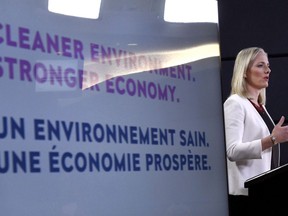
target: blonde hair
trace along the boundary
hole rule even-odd
[[[237,94],[244,97],[248,97],[247,85],[246,80],[244,77],[246,72],[250,69],[257,55],[261,52],[265,53],[267,56],[267,54],[262,48],[256,47],[252,47],[241,50],[238,54],[235,61],[231,83],[231,94]],[[258,102],[261,104],[265,105],[266,101],[266,88],[263,88],[260,93],[258,98]]]

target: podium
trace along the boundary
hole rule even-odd
[[[252,210],[254,215],[275,215],[279,216],[284,215],[288,215],[288,164],[284,165],[251,178],[245,181],[244,186],[246,188],[248,188],[248,195],[252,204]]]

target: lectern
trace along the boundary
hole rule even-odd
[[[284,165],[256,176],[247,180],[244,185],[248,190],[248,194],[251,200],[253,208],[251,211],[253,211],[254,215],[268,215],[272,216],[276,215],[279,216],[284,215],[288,215],[288,164]]]

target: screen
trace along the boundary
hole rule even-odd
[[[130,0],[123,1],[123,6],[102,0],[99,19],[87,19],[48,12],[47,1],[41,0],[3,0],[0,9],[0,189],[0,215],[45,216],[120,216],[148,216],[228,215],[226,163],[221,93],[218,30],[217,23],[169,23],[164,21],[161,15],[162,3],[153,3],[155,8],[128,7]]]

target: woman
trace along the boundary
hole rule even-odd
[[[225,102],[224,107],[226,146],[228,172],[229,194],[229,201],[230,215],[247,215],[251,207],[249,204],[248,189],[244,187],[244,182],[248,179],[259,174],[267,171],[271,169],[271,159],[272,147],[280,143],[288,140],[288,126],[282,126],[285,119],[283,116],[275,126],[265,107],[266,98],[265,95],[269,82],[269,78],[271,71],[267,54],[262,48],[254,47],[241,50],[238,54],[236,58],[231,84],[231,94]]]

